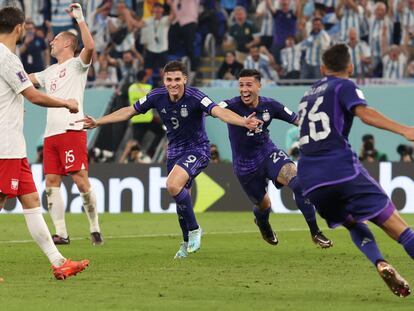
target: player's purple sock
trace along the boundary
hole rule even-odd
[[[295,196],[296,205],[302,213],[311,231],[312,235],[318,233],[319,229],[316,220],[315,209],[313,204],[308,199],[304,197],[302,193],[302,189],[298,181],[298,177],[293,177],[289,183],[288,186],[293,192]]]
[[[372,233],[369,229],[367,225],[363,223],[358,223],[347,228],[349,231],[351,236],[354,243],[367,258],[375,265],[379,261],[385,261],[378,247],[374,237]]]
[[[413,259],[414,259],[414,232],[411,228],[407,228],[400,236],[398,239],[398,242],[402,245],[409,256]]]
[[[191,196],[186,188],[183,188],[174,198],[177,204],[177,214],[182,216],[188,227],[188,230],[192,231],[198,229],[199,227],[198,223],[197,223],[193,209]]]
[[[269,216],[271,208],[263,209],[259,209],[256,205],[253,209],[253,212],[258,222],[258,223],[262,224],[270,222],[269,221]]]
[[[180,211],[177,207],[178,220],[182,231],[183,236],[183,240],[184,242],[188,242],[188,236],[189,232],[187,224],[184,218],[180,213]]]

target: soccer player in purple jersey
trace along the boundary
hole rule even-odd
[[[285,152],[277,147],[270,138],[268,127],[273,119],[279,119],[292,124],[298,125],[298,119],[296,114],[280,103],[271,98],[259,96],[261,85],[261,77],[260,72],[254,69],[245,69],[240,72],[239,83],[240,96],[222,102],[218,104],[240,115],[246,117],[254,113],[258,119],[264,122],[254,130],[250,130],[229,124],[228,127],[233,159],[233,169],[242,187],[254,205],[253,211],[255,216],[255,223],[259,228],[264,240],[272,245],[278,244],[278,239],[269,222],[269,216],[271,209],[271,202],[267,190],[268,183],[270,179],[277,188],[288,186],[294,193],[297,206],[303,214],[310,229],[312,240],[322,248],[332,247],[332,242],[322,234],[317,225],[314,206],[302,194],[302,190],[296,177],[296,166]]]
[[[143,97],[133,106],[126,107],[96,120],[88,116],[79,122],[85,122],[84,128],[92,128],[105,124],[128,120],[135,115],[144,113],[153,108],[157,110],[164,124],[167,128],[168,147],[167,154],[167,190],[177,203],[177,211],[179,222],[183,235],[183,242],[174,258],[183,258],[196,251],[200,248],[202,231],[196,220],[193,209],[190,191],[193,180],[208,164],[210,159],[210,147],[205,128],[205,114],[211,115],[231,124],[254,130],[262,122],[255,118],[253,113],[246,118],[240,116],[215,104],[212,100],[198,89],[186,86],[187,78],[186,68],[181,62],[171,61],[164,68],[164,87],[153,90],[148,95]]]
[[[400,216],[394,205],[380,186],[361,165],[356,154],[352,151],[348,139],[354,116],[359,117],[364,123],[399,134],[410,140],[414,140],[414,128],[399,124],[367,106],[363,93],[349,78],[353,71],[353,67],[347,45],[339,44],[331,47],[323,55],[323,64],[320,68],[324,78],[315,83],[305,94],[299,105],[300,147],[300,157],[298,165],[298,176],[305,195],[314,203],[319,213],[333,229],[341,224],[348,229],[355,245],[375,266],[379,274],[394,294],[403,298],[411,293],[409,285],[385,259],[378,248],[374,237],[365,221],[370,221],[380,227],[392,238],[402,245],[409,256],[414,259],[414,232]]]

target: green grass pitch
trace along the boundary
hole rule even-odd
[[[312,243],[302,215],[271,215],[271,222],[279,237],[279,246],[270,246],[264,242],[253,222],[252,213],[206,213],[198,215],[198,219],[205,232],[201,250],[184,260],[174,261],[173,257],[181,242],[176,215],[156,214],[123,214],[115,215],[105,214],[100,216],[105,242],[103,247],[92,247],[88,238],[88,227],[85,215],[67,215],[67,221],[72,241],[71,245],[58,247],[65,256],[74,259],[88,258],[91,262],[90,267],[84,272],[65,281],[57,281],[52,276],[48,261],[30,239],[22,215],[0,215],[0,276],[5,279],[0,285],[0,310],[197,310],[252,310],[256,311],[279,310],[333,310],[374,311],[386,310],[401,311],[414,309],[414,294],[404,299],[394,296],[379,277],[374,268],[353,245],[345,229],[328,230],[324,222],[319,219],[320,226],[334,242],[334,247],[326,250],[319,249]],[[414,286],[414,265],[403,249],[371,224],[380,247],[386,257],[410,283]],[[403,215],[410,225],[414,225],[414,215]]]

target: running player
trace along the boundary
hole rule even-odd
[[[243,128],[229,124],[228,126],[233,158],[233,169],[242,187],[254,205],[253,211],[255,216],[255,222],[259,228],[264,240],[272,245],[276,245],[279,241],[269,222],[269,216],[271,209],[271,202],[267,190],[269,179],[279,189],[284,186],[288,186],[294,193],[297,206],[304,216],[309,227],[311,235],[313,241],[322,248],[328,248],[332,246],[332,242],[319,230],[316,220],[314,206],[303,196],[296,174],[296,166],[285,152],[277,147],[270,139],[268,127],[273,119],[279,119],[289,123],[297,125],[298,121],[297,115],[278,102],[270,98],[259,96],[261,85],[261,77],[260,72],[254,69],[245,69],[240,72],[239,79],[239,86],[240,96],[221,102],[220,106],[231,110],[241,116],[247,116],[253,113],[264,122],[257,129],[247,131]]]
[[[63,107],[75,114],[78,110],[77,100],[71,99],[61,99],[50,97],[36,90],[30,81],[19,58],[15,55],[16,45],[24,40],[24,15],[19,9],[12,7],[6,7],[0,10],[0,131],[2,135],[2,142],[0,146],[0,211],[4,206],[7,198],[17,197],[21,204],[28,229],[32,237],[52,264],[53,273],[57,279],[64,279],[84,270],[89,264],[89,260],[72,261],[63,257],[54,245],[49,231],[42,215],[39,196],[27,160],[25,140],[23,134],[23,121],[24,115],[23,96],[33,103],[45,107]]]
[[[321,70],[324,78],[315,83],[305,94],[299,105],[300,129],[300,150],[301,154],[298,165],[298,174],[304,193],[315,205],[319,213],[332,229],[342,224],[348,229],[355,245],[373,264],[382,278],[394,294],[404,297],[410,294],[409,285],[385,259],[378,248],[374,236],[366,224],[368,220],[380,227],[392,238],[400,243],[410,257],[414,259],[414,232],[400,216],[394,205],[381,187],[360,164],[358,157],[351,149],[348,139],[354,116],[359,117],[364,123],[399,134],[410,140],[414,140],[414,128],[402,125],[388,118],[372,108],[368,107],[363,93],[349,78],[353,71],[348,47],[342,43],[331,47],[323,54]]]
[[[193,180],[208,164],[210,157],[210,148],[204,125],[204,114],[206,113],[218,118],[225,122],[246,127],[251,130],[255,129],[260,122],[252,114],[246,118],[241,117],[234,113],[217,105],[208,97],[198,89],[186,86],[187,80],[187,72],[183,62],[173,61],[164,66],[163,88],[155,89],[141,99],[133,106],[123,108],[96,120],[90,117],[81,120],[86,128],[92,128],[105,124],[128,120],[135,115],[145,113],[152,108],[156,109],[167,129],[168,148],[167,155],[167,190],[176,202],[179,222],[183,235],[183,242],[174,258],[188,257],[188,253],[196,252],[200,247],[202,231],[196,220],[193,209],[190,191]]]
[[[71,97],[76,98],[79,103],[79,113],[71,114],[62,109],[50,108],[48,110],[44,144],[44,170],[46,178],[46,191],[48,207],[56,232],[53,236],[54,244],[70,244],[70,239],[67,232],[65,220],[65,207],[60,190],[62,177],[70,174],[80,193],[84,210],[89,222],[90,236],[93,245],[102,245],[103,241],[98,220],[98,213],[96,203],[96,198],[88,178],[88,166],[87,135],[81,124],[74,122],[83,116],[83,100],[88,71],[94,49],[94,42],[84,19],[80,4],[76,3],[70,5],[67,11],[69,15],[77,21],[81,34],[84,47],[77,58],[75,55],[78,45],[77,37],[70,32],[63,32],[58,34],[51,43],[51,55],[57,59],[57,63],[40,72],[28,75],[34,84],[39,84],[46,89],[47,94],[65,99]]]

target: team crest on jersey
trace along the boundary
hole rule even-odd
[[[17,179],[11,179],[11,189],[14,190],[18,190],[19,180]]]
[[[16,74],[18,77],[20,81],[21,83],[22,81],[22,83],[27,81],[28,79],[28,78],[24,71],[19,71],[21,72],[17,72]]]
[[[263,121],[266,122],[270,120],[270,113],[266,110],[265,110],[262,115]]]
[[[59,78],[61,78],[65,77],[66,73],[66,68],[62,69],[59,73]]]
[[[182,106],[180,112],[181,117],[186,118],[184,117],[188,117],[188,111],[186,106]]]

